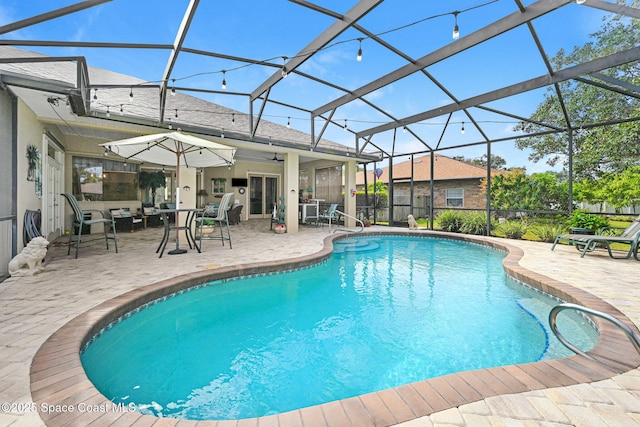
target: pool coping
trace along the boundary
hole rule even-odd
[[[463,372],[425,380],[381,391],[270,416],[232,421],[194,421],[148,416],[116,407],[96,389],[86,376],[80,360],[80,350],[89,339],[114,320],[145,303],[193,286],[220,279],[305,267],[325,260],[331,255],[334,239],[348,238],[353,235],[330,235],[324,239],[323,249],[316,253],[275,263],[265,262],[195,272],[165,280],[130,291],[104,302],[74,318],[49,337],[36,353],[30,368],[30,387],[34,405],[43,421],[49,425],[75,424],[84,425],[160,425],[201,426],[326,425],[360,425],[382,426],[396,424],[493,396],[600,381],[631,370],[640,365],[640,357],[623,333],[612,325],[599,319],[594,320],[601,334],[594,348],[588,352],[597,362],[577,355],[561,359]],[[505,241],[495,241],[472,236],[440,232],[392,231],[388,232],[376,231],[365,235],[404,235],[452,239],[489,246],[507,252],[502,264],[507,274],[529,285],[567,301],[610,314],[623,321],[637,333],[637,328],[624,314],[610,304],[585,291],[521,267],[519,261],[525,252]]]

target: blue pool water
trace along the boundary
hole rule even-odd
[[[548,331],[547,315],[557,302],[506,277],[501,262],[505,254],[486,247],[443,239],[391,236],[372,236],[335,241],[333,257],[317,266],[290,272],[216,282],[179,294],[135,312],[101,333],[82,353],[82,361],[89,378],[103,394],[116,403],[134,403],[141,413],[191,419],[237,419],[268,415],[380,390],[453,372],[562,357],[570,355]],[[560,329],[584,350],[595,344],[596,334],[580,317],[561,316]]]

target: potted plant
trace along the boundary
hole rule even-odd
[[[214,221],[210,219],[203,219],[202,228],[202,234],[204,235],[208,235],[212,234],[215,230],[215,221]]]
[[[163,171],[151,172],[141,171],[139,179],[139,187],[142,189],[150,188],[152,192],[152,202],[155,206],[155,197],[157,188],[165,187],[165,177]]]

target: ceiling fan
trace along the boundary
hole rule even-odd
[[[274,157],[270,159],[273,161],[276,162],[284,162],[284,159],[278,159],[277,157],[277,153],[274,153]]]

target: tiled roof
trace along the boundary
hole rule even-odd
[[[434,180],[438,181],[464,179],[478,179],[485,178],[487,174],[486,168],[453,159],[439,154],[435,154],[434,169]],[[430,155],[414,158],[413,165],[413,177],[414,181],[429,181],[431,177],[431,170]],[[394,179],[405,178],[409,179],[411,176],[411,160],[406,161],[393,164],[393,175]],[[377,180],[387,183],[389,182],[389,167],[381,168],[383,173]],[[367,182],[371,184],[374,180],[374,171],[368,166],[367,173]],[[356,182],[359,186],[364,184],[364,172],[358,172],[356,178]],[[500,172],[492,169],[492,175]]]

